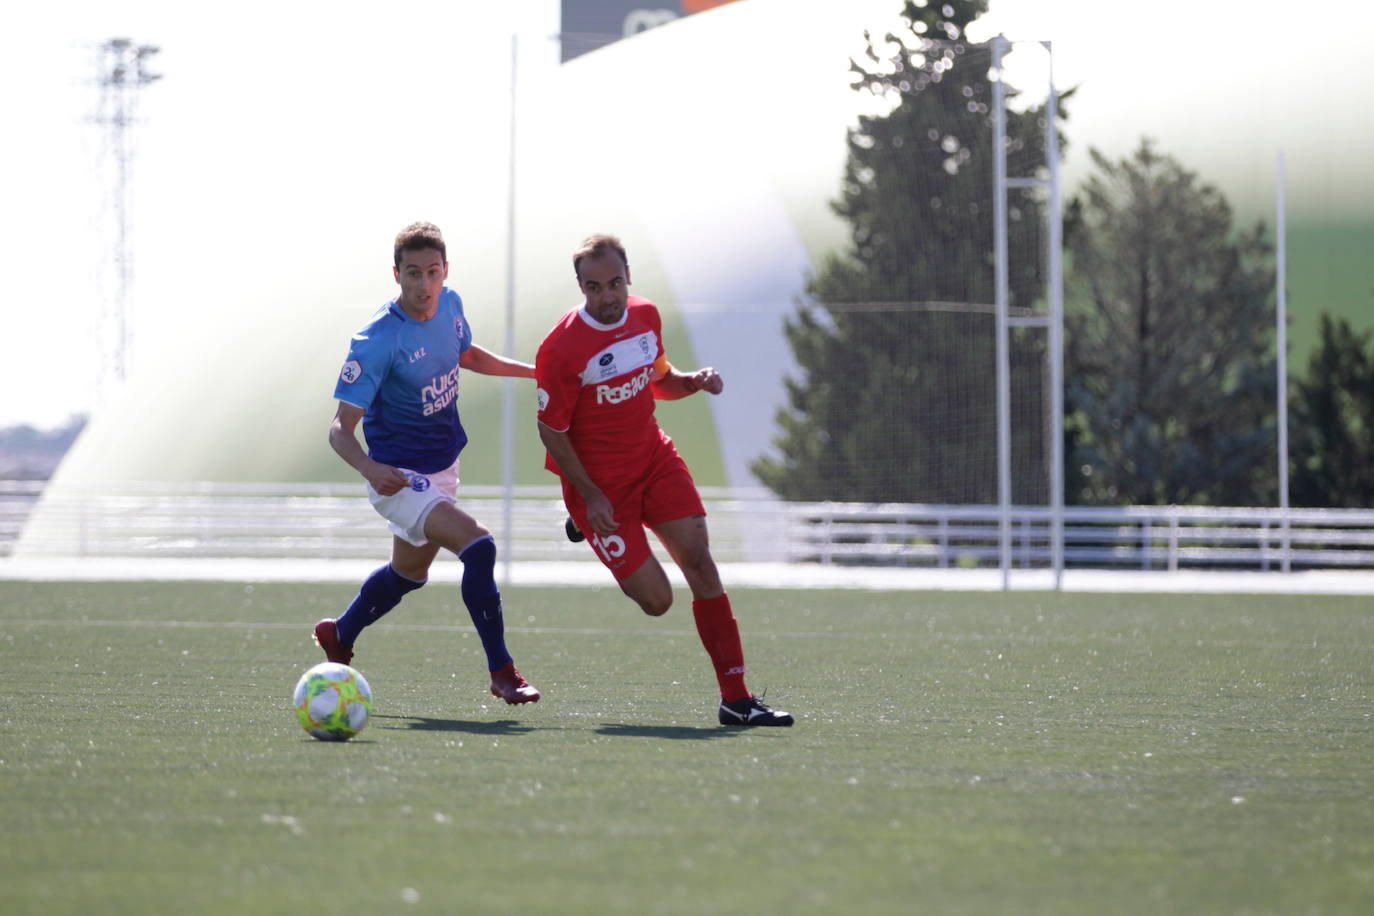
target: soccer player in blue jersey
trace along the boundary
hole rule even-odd
[[[430,567],[441,547],[454,552],[464,564],[460,591],[486,652],[493,695],[511,704],[538,702],[541,694],[519,673],[505,644],[501,597],[494,578],[496,545],[489,531],[456,505],[459,454],[467,440],[456,405],[460,369],[495,376],[533,378],[534,366],[496,355],[475,344],[458,294],[444,285],[449,270],[443,236],[435,225],[422,221],[406,227],[395,238],[393,272],[401,293],[385,305],[355,334],[333,395],[339,403],[328,437],[333,450],[366,480],[369,499],[394,534],[391,561],[372,573],[341,617],[322,619],[314,627],[314,638],[331,662],[350,663],[358,634],[396,606],[407,593],[425,585]],[[369,449],[365,452],[355,433],[360,420]]]

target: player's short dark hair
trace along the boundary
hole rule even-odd
[[[431,222],[419,221],[408,225],[397,234],[394,245],[394,265],[399,268],[403,252],[431,249],[437,250],[445,262],[447,261],[445,243],[440,229]]]
[[[579,264],[584,258],[605,256],[610,250],[616,252],[620,257],[624,265],[628,268],[628,259],[623,245],[617,237],[607,234],[596,234],[585,239],[573,253],[573,261],[575,276],[580,280]]]

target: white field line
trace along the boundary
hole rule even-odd
[[[7,558],[0,559],[0,581],[203,581],[327,583],[357,584],[385,559],[367,560],[129,558]],[[1331,570],[1285,573],[1277,572],[1070,570],[1063,574],[1064,591],[1094,593],[1217,593],[1374,595],[1374,572]],[[829,589],[967,591],[1001,591],[1001,573],[994,569],[974,570],[852,567],[772,563],[723,563],[718,566],[727,588]],[[592,561],[512,563],[510,580],[502,586],[538,586],[616,588],[608,571]],[[1015,591],[1052,591],[1055,585],[1050,570],[1013,570],[1009,587]],[[461,564],[449,557],[433,565],[431,582],[460,582]],[[670,563],[668,573],[675,586],[685,588],[685,579]]]
[[[934,644],[993,642],[998,645],[1032,645],[1050,643],[1074,645],[1082,641],[1077,635],[1053,635],[1030,633],[975,633],[905,632],[857,633],[825,630],[807,631],[757,632],[745,635],[746,641],[765,641],[779,639],[877,641],[927,641]],[[300,630],[303,640],[309,641],[309,625],[301,623],[271,622],[64,618],[0,618],[0,626],[67,626],[76,627],[253,630]],[[507,626],[505,632],[524,635],[660,638],[698,639],[696,630],[668,629],[629,629],[532,626]],[[1207,647],[1230,650],[1295,651],[1329,652],[1333,647],[1327,642],[1295,643],[1256,642],[1230,639],[1206,641]],[[387,631],[457,633],[467,638],[474,632],[470,626],[459,624],[412,624],[387,622],[384,626]],[[1102,638],[1107,642],[1132,646],[1142,638],[1134,633],[1121,633]],[[1345,641],[1339,648],[1374,651],[1374,645],[1364,646]]]

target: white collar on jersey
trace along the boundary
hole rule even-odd
[[[592,328],[603,331],[616,329],[621,327],[626,323],[628,316],[628,306],[618,321],[611,324],[603,324],[593,317],[589,312],[585,304],[578,310],[579,317]]]

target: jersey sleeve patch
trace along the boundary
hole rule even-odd
[[[551,429],[562,431],[568,429],[572,408],[580,387],[580,379],[577,373],[567,373],[555,352],[556,340],[553,334],[541,346],[536,356],[535,369],[536,396],[538,400],[537,420]],[[550,339],[555,339],[555,346],[550,344]]]
[[[340,380],[344,383],[351,385],[361,377],[363,373],[361,364],[356,359],[350,359],[344,364],[340,373]]]

